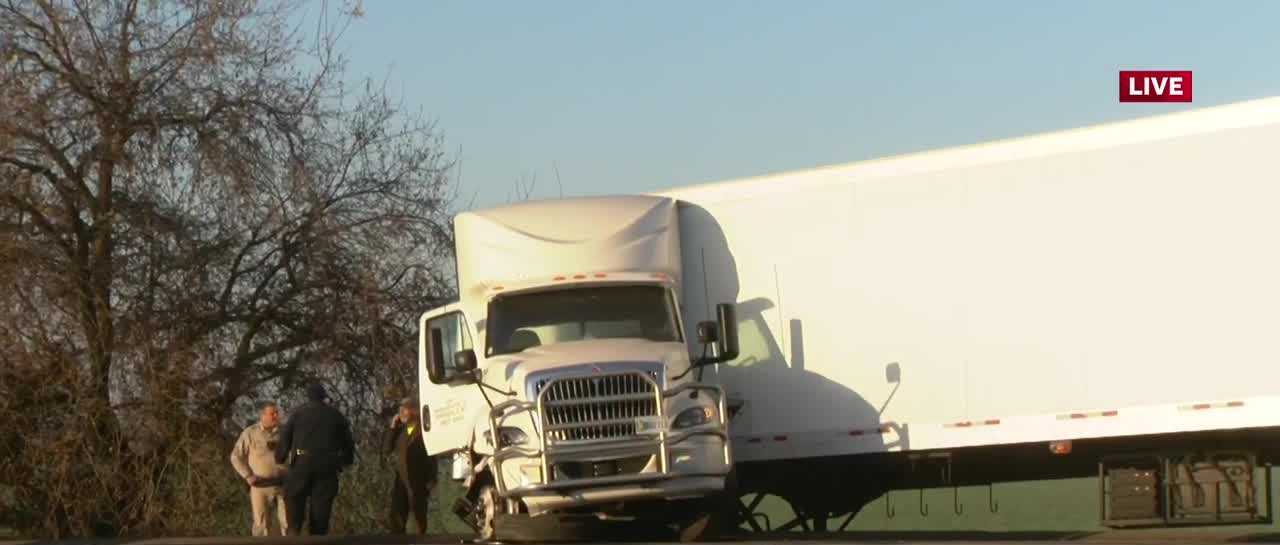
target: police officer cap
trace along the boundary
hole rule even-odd
[[[328,399],[328,395],[322,384],[315,383],[308,386],[307,391],[307,396],[310,400],[317,401],[322,401]]]

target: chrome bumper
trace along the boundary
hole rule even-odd
[[[489,436],[495,444],[495,452],[490,461],[498,493],[505,497],[582,488],[628,485],[686,477],[706,477],[715,475],[678,473],[672,470],[671,451],[673,447],[696,437],[714,437],[721,441],[720,455],[722,455],[726,474],[732,463],[724,392],[719,386],[688,384],[666,391],[661,390],[653,379],[646,375],[637,375],[652,384],[659,428],[651,437],[642,436],[549,444],[546,431],[551,425],[545,417],[546,392],[551,391],[550,384],[531,402],[511,400],[492,407],[489,420]],[[552,469],[557,462],[607,458],[611,453],[622,455],[639,452],[652,452],[656,457],[656,470],[622,475],[556,480]],[[668,431],[668,417],[664,400],[683,393],[696,391],[706,392],[715,397],[717,410],[715,422],[679,431]],[[501,446],[499,430],[503,420],[524,412],[533,413],[537,447],[523,445]],[[536,458],[541,468],[541,483],[513,488],[506,486],[502,464],[514,458]]]

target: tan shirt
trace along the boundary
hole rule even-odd
[[[279,426],[269,431],[265,430],[260,423],[256,423],[244,429],[232,450],[230,457],[231,463],[240,476],[246,479],[252,476],[267,478],[282,476],[286,471],[286,467],[275,462],[274,448],[278,438]]]

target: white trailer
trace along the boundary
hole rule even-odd
[[[932,459],[945,465],[936,484],[953,484],[953,457],[990,482],[1010,473],[984,463],[1031,444],[1048,458],[1052,449],[1083,469],[1103,461],[1103,519],[1108,525],[1259,520],[1263,504],[1252,497],[1233,503],[1214,484],[1263,461],[1280,420],[1280,243],[1280,99],[1268,99],[1040,136],[668,191],[680,203],[687,311],[692,321],[705,317],[706,301],[736,301],[741,354],[703,378],[724,387],[736,412],[731,428],[738,463],[764,462],[750,477],[740,472],[743,487],[769,488],[817,511],[853,511],[901,478],[898,461]],[[1152,498],[1127,500],[1112,492],[1115,479],[1147,485]],[[1061,458],[1034,461],[1046,478],[1070,463]],[[820,472],[799,459],[846,456]],[[1166,453],[1139,459],[1109,457],[1159,447]],[[1224,457],[1200,448],[1205,445],[1245,450]],[[1036,470],[1019,467],[1020,479],[1037,478]]]
[[[1265,100],[1016,140],[663,192],[680,202],[688,313],[695,320],[705,316],[703,299],[738,302],[740,354],[735,361],[716,366],[715,378],[745,406],[732,422],[736,458],[747,461],[1275,426],[1280,422],[1280,152],[1280,100]]]
[[[1272,435],[1280,423],[1280,252],[1280,180],[1280,99],[1268,99],[1040,136],[668,191],[654,196],[538,202],[458,217],[460,299],[476,337],[483,337],[494,291],[575,289],[570,284],[662,278],[676,301],[685,339],[699,338],[694,324],[719,320],[720,358],[693,372],[699,384],[723,388],[738,492],[777,493],[821,526],[830,515],[856,512],[870,499],[900,486],[953,485],[956,466],[986,482],[1099,473],[1103,522],[1112,525],[1256,521],[1264,518],[1253,468],[1275,457]],[[552,351],[479,363],[514,405],[532,402],[528,373],[592,362],[656,361],[663,380],[684,372],[700,348],[668,338],[657,354],[651,342],[617,339],[593,344],[572,336]],[[432,399],[429,446],[434,453],[469,448],[488,408],[475,387],[441,386],[423,378],[424,401]],[[931,482],[904,469],[926,463],[944,467]],[[671,206],[676,217],[654,223],[627,219],[657,213]],[[484,471],[484,455],[465,458],[474,474]],[[703,464],[714,457],[712,446],[689,455]],[[565,497],[591,496],[589,482]],[[630,491],[600,496],[626,502]],[[1018,466],[990,462],[1017,456]],[[511,475],[536,488],[532,475]],[[516,494],[508,507],[533,498]],[[714,494],[714,485],[690,492]],[[1135,482],[1142,493],[1123,492]]]

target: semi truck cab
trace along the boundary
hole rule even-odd
[[[654,237],[654,226],[675,230],[674,202],[648,197],[638,202],[640,219],[605,231],[627,242],[621,252],[640,255],[624,268],[581,269],[488,281],[463,301],[423,314],[420,324],[420,383],[424,437],[431,454],[454,453],[454,476],[464,480],[469,491],[457,510],[485,539],[494,539],[497,516],[535,517],[560,512],[632,516],[640,511],[679,525],[693,513],[660,509],[676,500],[697,500],[723,492],[732,464],[724,391],[718,385],[701,383],[699,367],[736,358],[737,339],[733,305],[717,305],[717,319],[686,329],[681,312],[679,270],[667,256],[679,256],[678,249],[635,252],[637,246],[679,243],[676,234]],[[459,240],[459,270],[466,271],[467,253],[485,245],[473,239],[464,251]],[[604,266],[620,262],[618,251],[601,251],[597,244],[595,252]],[[643,232],[641,237],[625,237],[627,230]],[[564,206],[563,200],[545,206]]]

